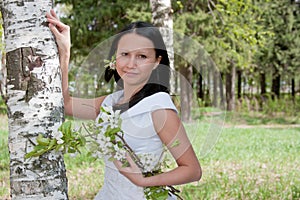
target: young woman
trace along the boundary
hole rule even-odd
[[[158,29],[148,23],[142,22],[136,22],[131,24],[120,32],[116,37],[112,45],[109,57],[111,58],[116,57],[115,68],[107,68],[105,74],[105,78],[108,82],[112,77],[122,89],[107,96],[103,96],[93,99],[89,99],[75,98],[70,96],[68,90],[68,68],[70,56],[70,45],[71,47],[69,26],[61,23],[52,9],[47,15],[49,26],[55,36],[59,51],[60,62],[62,71],[62,82],[65,111],[66,114],[86,119],[95,119],[99,114],[101,106],[112,106],[116,110],[121,110],[122,126],[125,136],[125,140],[137,155],[151,155],[154,163],[160,162],[161,155],[163,152],[163,146],[166,146],[176,161],[177,167],[169,171],[156,175],[148,177],[144,177],[141,171],[129,156],[127,157],[130,167],[122,167],[122,163],[116,161],[112,162],[105,158],[105,177],[103,187],[94,199],[136,199],[138,200],[145,199],[143,188],[149,186],[172,185],[178,185],[200,180],[202,172],[200,165],[189,140],[172,101],[169,94],[169,81],[170,73],[169,60],[165,45]],[[173,146],[172,144],[177,140],[179,145]],[[170,196],[169,199],[174,198]]]

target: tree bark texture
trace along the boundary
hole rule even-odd
[[[219,106],[218,95],[219,94],[218,89],[219,85],[218,83],[220,79],[220,75],[218,71],[214,71],[213,74],[213,99],[212,104],[214,107],[218,107]]]
[[[173,11],[171,7],[171,1],[169,0],[150,0],[150,2],[152,10],[152,21],[155,26],[160,28],[160,31],[163,37],[168,53],[168,54],[170,61],[170,66],[172,70],[171,76],[170,89],[171,93],[175,93],[176,88],[175,87],[175,79],[176,79],[174,63],[174,59],[173,38],[173,22],[172,15]]]
[[[237,98],[240,99],[242,98],[242,72],[241,70],[237,70]]]
[[[53,152],[40,157],[25,160],[24,156],[33,149],[36,136],[40,133],[50,137],[53,132],[56,131],[63,121],[63,100],[61,88],[61,78],[56,44],[46,22],[45,14],[52,8],[52,0],[36,1],[4,0],[2,7],[6,48],[7,84],[7,101],[9,124],[10,177],[11,193],[12,199],[68,199],[67,190],[67,181],[65,168],[62,154]]]
[[[198,88],[197,97],[201,99],[202,100],[204,100],[204,96],[203,85],[203,79],[201,71],[198,75],[198,84],[197,82],[198,87],[196,88]]]
[[[193,71],[192,65],[190,65],[184,66],[184,65],[180,67],[180,75],[181,73],[180,80],[180,90],[181,110],[181,120],[184,122],[191,122],[192,120],[191,110],[193,103],[192,105],[193,99],[193,93],[191,85],[192,85]]]
[[[280,96],[280,83],[281,77],[279,73],[279,71],[275,66],[274,71],[272,75],[272,86],[271,90],[272,94],[272,99],[278,98],[279,100]]]
[[[229,111],[233,111],[235,108],[235,86],[236,72],[236,68],[234,64],[235,63],[231,63],[230,68],[230,72],[229,70],[226,74],[226,94],[227,110]]]
[[[265,96],[266,94],[266,75],[263,71],[261,74],[260,72],[260,92],[261,96]]]
[[[6,74],[5,59],[5,54],[2,52],[0,52],[0,94],[3,100],[7,99],[6,98],[6,76],[7,72]]]

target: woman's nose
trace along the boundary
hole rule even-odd
[[[129,58],[126,66],[129,68],[136,68],[137,64],[137,60],[136,60],[135,56],[130,56]]]

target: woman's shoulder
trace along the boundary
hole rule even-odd
[[[137,114],[148,112],[152,112],[156,110],[163,109],[170,109],[176,111],[174,112],[178,112],[175,105],[174,104],[171,97],[168,93],[164,92],[159,92],[146,97],[139,102],[134,106],[128,110],[128,114],[132,115]]]
[[[123,90],[119,90],[119,91],[114,92],[106,96],[101,105],[102,106],[112,106],[118,102],[123,95],[124,94]]]

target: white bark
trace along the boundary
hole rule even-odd
[[[150,0],[150,2],[152,10],[152,20],[154,25],[160,28],[160,31],[162,35],[167,48],[168,53],[170,61],[170,66],[172,70],[171,77],[170,87],[171,93],[175,94],[175,75],[174,60],[173,39],[173,23],[172,14],[173,12],[171,6],[171,0]]]
[[[3,52],[0,51],[0,94],[4,100],[6,97],[6,87],[5,89],[6,81],[6,70],[4,61],[5,61],[4,57]]]
[[[11,195],[12,199],[67,199],[67,181],[63,157],[61,154],[50,153],[39,158],[24,160],[25,154],[32,150],[33,145],[30,141],[35,142],[35,137],[40,133],[50,136],[52,132],[57,130],[63,120],[63,99],[61,91],[61,81],[59,63],[55,41],[46,23],[45,13],[52,8],[52,0],[34,0],[30,1],[14,0],[4,0],[2,10],[4,25],[6,49],[7,67],[7,102],[9,122],[9,138]]]

